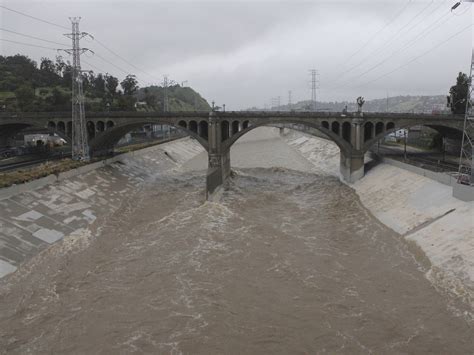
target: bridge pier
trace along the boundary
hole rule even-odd
[[[353,183],[360,179],[364,176],[364,155],[362,152],[358,152],[344,153],[342,150],[340,153],[340,172],[344,180],[349,183]]]
[[[351,126],[352,124],[351,135],[351,144],[352,148],[350,152],[345,152],[341,149],[340,156],[340,172],[344,180],[349,183],[353,183],[360,179],[364,176],[364,154],[362,147],[364,140],[364,131],[362,127],[364,122],[362,118],[358,117],[352,119]]]
[[[218,119],[215,115],[215,112],[210,112],[209,116],[208,137],[209,150],[208,151],[208,167],[206,179],[206,197],[209,201],[217,193],[230,175],[230,149],[225,148],[223,144],[222,130],[221,125]]]
[[[209,161],[207,173],[206,178],[206,199],[212,199],[212,197],[221,187],[225,182],[230,175],[230,152],[229,151],[219,154],[209,154]]]

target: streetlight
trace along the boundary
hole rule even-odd
[[[462,1],[458,1],[455,5],[452,6],[451,11],[453,11],[458,7],[462,4],[461,3],[465,2],[469,2],[473,3],[474,1],[474,0],[460,0]]]

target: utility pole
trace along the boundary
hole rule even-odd
[[[80,55],[86,51],[90,51],[89,49],[80,47],[80,39],[86,36],[92,37],[88,33],[79,31],[79,25],[80,17],[69,18],[72,24],[72,33],[64,35],[72,40],[72,49],[63,50],[73,56],[72,75],[72,159],[86,161],[90,160],[84,105],[84,100],[82,80],[82,73],[80,61]]]
[[[403,130],[404,134],[404,159],[406,162],[407,158],[407,130],[405,129]]]
[[[169,86],[168,76],[166,75],[164,75],[163,84],[164,91],[163,110],[164,112],[168,112],[169,111],[168,92],[168,84]]]
[[[292,92],[290,89],[288,92],[288,110],[291,111],[292,107]]]
[[[317,70],[315,69],[310,69],[311,81],[311,111],[316,111],[317,109],[317,92],[319,80],[318,79],[319,74]]]

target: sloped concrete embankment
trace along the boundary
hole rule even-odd
[[[195,141],[187,138],[121,155],[107,161],[89,165],[55,176],[51,176],[11,188],[0,190],[0,278],[16,270],[21,264],[53,243],[66,237],[87,233],[97,219],[105,219],[118,209],[133,200],[134,192],[143,187],[144,182],[157,174],[180,167],[182,163],[203,152],[203,148]]]
[[[379,220],[387,226],[418,245],[429,259],[431,267],[426,277],[436,279],[435,285],[440,285],[445,289],[459,297],[474,307],[474,203],[461,201],[452,197],[452,187],[423,176],[392,165],[382,163],[369,171],[364,178],[352,185],[364,206]],[[297,132],[290,132],[285,138],[289,145],[301,152],[314,166],[316,172],[338,176],[339,151],[336,145],[329,141]]]

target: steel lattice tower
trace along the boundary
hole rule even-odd
[[[80,55],[89,49],[80,47],[80,39],[81,39],[89,34],[79,31],[79,25],[80,17],[70,18],[72,25],[72,33],[64,35],[72,39],[72,50],[64,50],[73,56],[72,75],[72,138],[72,158],[75,160],[90,160],[87,132],[84,105],[84,100],[82,80],[82,73],[80,61]]]
[[[317,77],[319,74],[317,70],[316,69],[312,69],[310,70],[311,78],[311,110],[316,112],[317,108],[317,88],[318,81]]]
[[[469,79],[469,85],[467,94],[465,115],[462,141],[458,175],[458,183],[470,185],[474,185],[474,137],[471,136],[470,132],[473,132],[474,126],[474,114],[472,106],[473,104],[474,81],[473,83],[474,61],[474,50],[472,50],[471,63]]]

